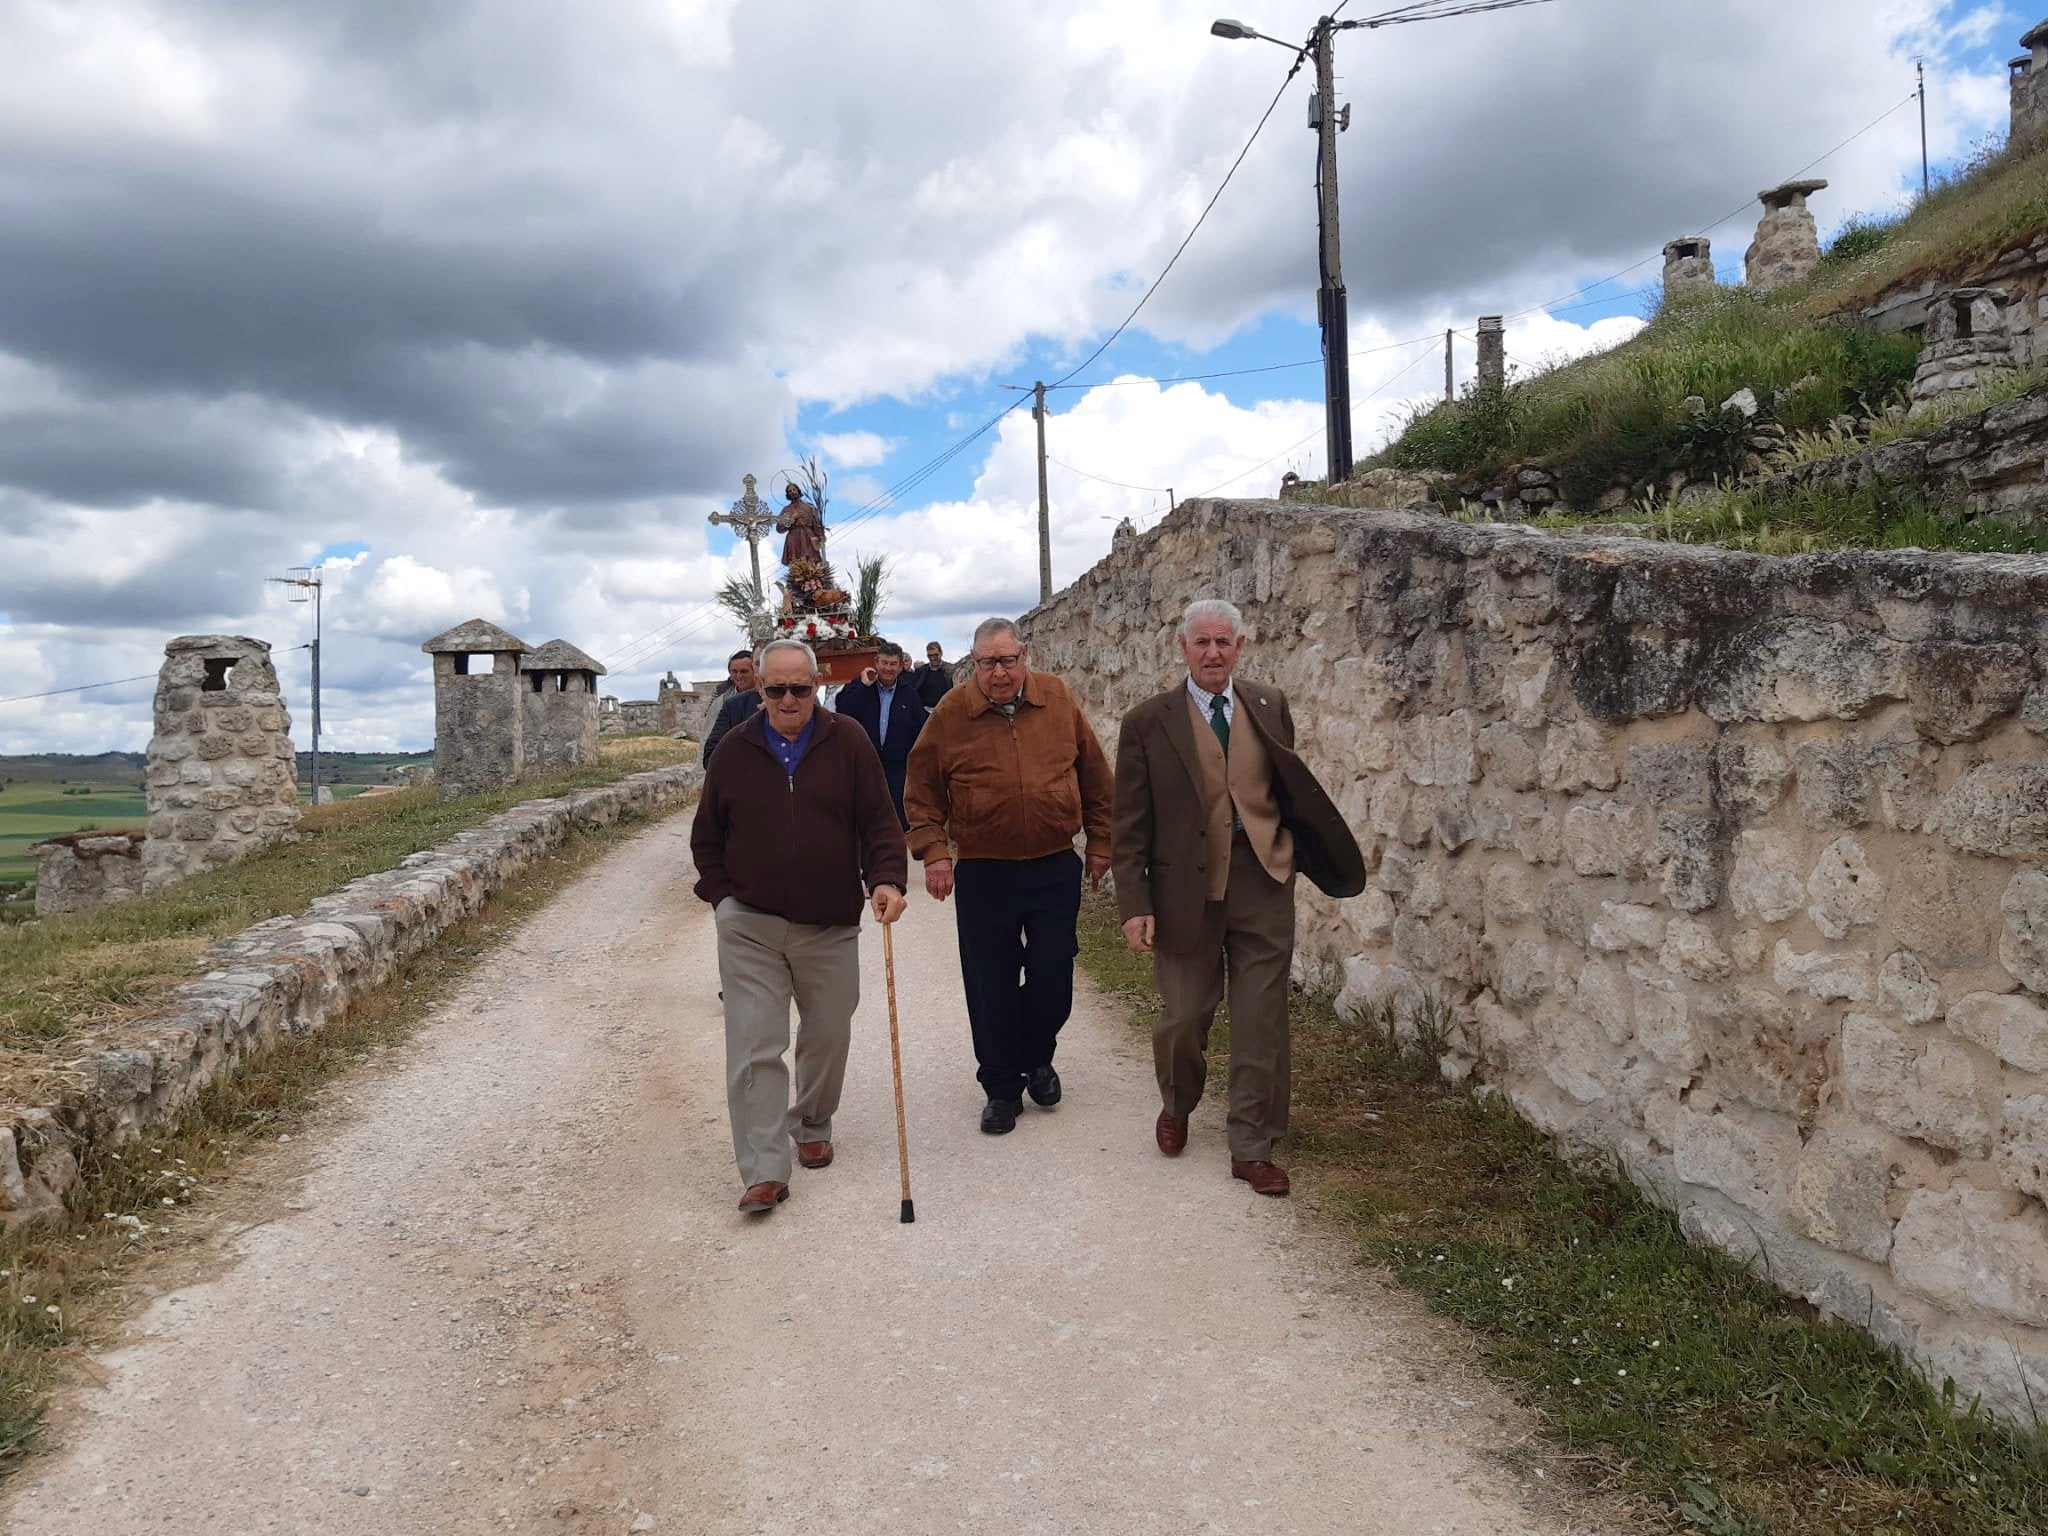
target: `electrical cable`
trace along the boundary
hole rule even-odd
[[[84,685],[78,685],[0,699],[0,705],[5,705],[107,688],[155,678],[158,673],[149,673],[126,678]],[[308,643],[273,651],[274,655],[289,654],[293,652],[312,649]]]
[[[1086,479],[1119,488],[1142,492],[1150,492],[1166,494],[1172,492],[1172,487],[1138,485],[1114,480],[1077,468],[1048,454],[1047,461]]]

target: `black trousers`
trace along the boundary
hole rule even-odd
[[[1052,1064],[1058,1034],[1071,1012],[1082,868],[1078,854],[1066,851],[1035,860],[957,860],[954,899],[964,988],[981,1085],[990,1099],[1019,1100],[1031,1070]]]

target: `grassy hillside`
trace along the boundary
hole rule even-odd
[[[0,790],[0,885],[34,878],[34,860],[28,856],[27,848],[47,838],[81,830],[111,830],[142,825],[146,815],[141,787],[120,783],[29,783],[14,783]]]
[[[1695,481],[1728,479],[1752,468],[1743,416],[1720,405],[1744,387],[1754,391],[1767,421],[1783,429],[1792,456],[1814,456],[1855,446],[1861,436],[1911,430],[1901,419],[1919,348],[1913,337],[1878,335],[1862,322],[1863,311],[1887,295],[1958,279],[2048,230],[2048,154],[2013,157],[1990,153],[1898,216],[1851,220],[1807,281],[1765,295],[1734,287],[1662,304],[1643,331],[1622,346],[1418,412],[1390,445],[1361,467],[1440,471],[1454,477],[1441,493],[1449,505],[1519,463],[1538,462],[1557,475],[1561,505],[1581,514],[1629,503],[1647,530],[1709,537],[1717,521],[1739,535],[1761,517],[1826,542],[1889,538],[1896,524],[1942,524],[1939,507],[1825,508],[1715,507],[1705,520],[1655,505],[1677,474]]]

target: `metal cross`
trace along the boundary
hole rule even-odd
[[[756,491],[756,477],[750,473],[743,476],[744,496],[732,503],[730,512],[709,514],[708,522],[714,525],[728,525],[735,529],[748,542],[757,602],[766,602],[758,555],[758,544],[761,537],[775,522],[777,514],[758,498]]]

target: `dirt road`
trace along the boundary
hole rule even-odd
[[[1218,1115],[1198,1116],[1188,1154],[1171,1163],[1151,1148],[1151,1074],[1126,1025],[1085,986],[1061,1049],[1068,1101],[999,1139],[981,1136],[949,913],[917,894],[897,942],[918,1223],[900,1226],[879,935],[864,934],[866,981],[833,1168],[797,1174],[791,1202],[761,1221],[739,1216],[722,1096],[722,1047],[711,922],[688,892],[687,816],[623,845],[532,924],[391,1062],[344,1085],[334,1109],[235,1194],[275,1214],[234,1238],[209,1273],[154,1300],[57,1421],[59,1449],[28,1468],[8,1495],[4,1530],[37,1535],[680,1531],[702,1533],[1164,1532],[1538,1536],[1598,1528],[1524,1501],[1543,1485],[1503,1461],[1520,1421],[1448,1362],[1430,1324],[1358,1271],[1297,1202],[1262,1200],[1228,1178]]]

